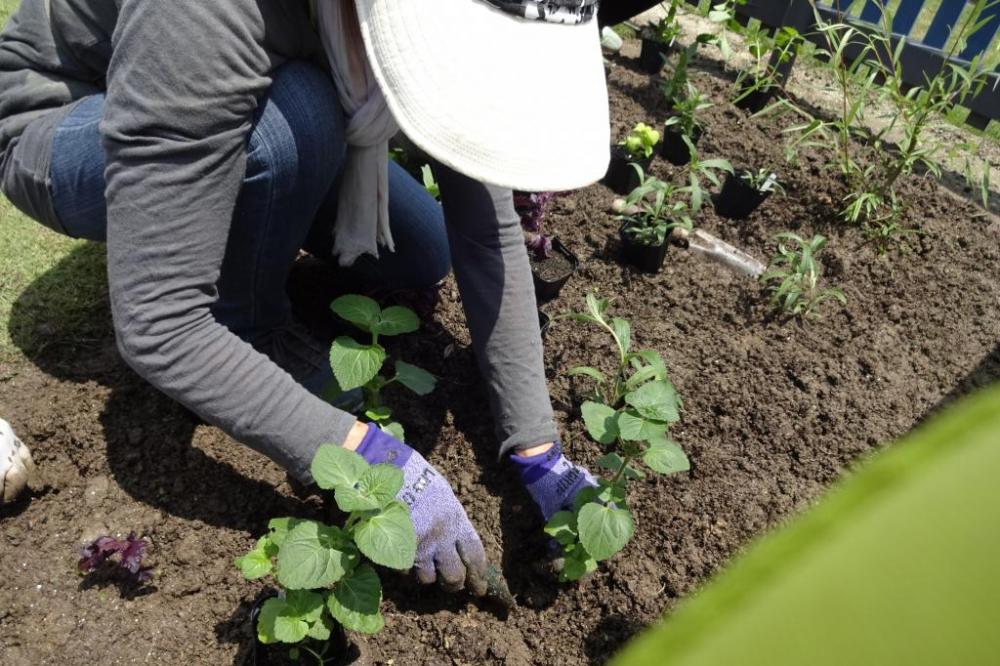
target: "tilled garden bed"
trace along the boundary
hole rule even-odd
[[[856,229],[842,226],[835,214],[844,191],[807,151],[794,169],[784,163],[780,119],[752,119],[727,102],[732,82],[720,73],[696,71],[693,80],[718,105],[707,111],[701,156],[729,158],[735,165],[775,168],[787,192],[771,198],[745,222],[725,221],[706,206],[695,224],[766,261],[778,232],[821,233],[831,239],[823,257],[828,281],[846,292],[847,306],[827,302],[820,319],[803,323],[775,314],[757,282],[671,247],[662,273],[647,276],[619,264],[618,222],[608,210],[614,196],[601,184],[554,200],[545,224],[579,256],[580,268],[557,299],[543,306],[550,315],[581,308],[588,290],[613,299],[614,312],[631,320],[637,346],[661,351],[684,401],[683,419],[671,432],[692,459],[691,473],[636,482],[631,497],[637,535],[622,553],[579,584],[560,586],[545,565],[547,551],[540,518],[510,469],[498,462],[485,394],[475,366],[456,288],[449,279],[435,314],[420,333],[395,340],[392,352],[441,376],[437,391],[424,400],[402,392],[391,397],[411,442],[450,478],[492,556],[501,562],[520,607],[504,620],[486,605],[421,587],[409,576],[385,573],[385,632],[363,643],[375,664],[598,664],[696,588],[757,536],[807,506],[866,453],[906,433],[944,402],[1000,376],[1000,223],[926,179],[911,177],[902,190],[911,203],[906,220],[923,231],[881,256]],[[50,346],[30,355],[33,363],[0,369],[0,410],[32,449],[50,488],[0,517],[0,663],[241,663],[252,643],[248,612],[263,585],[246,583],[232,563],[276,515],[322,516],[320,500],[295,496],[278,467],[191,416],[136,378],[119,359],[107,325],[98,339]],[[546,335],[546,364],[565,447],[573,459],[592,466],[603,452],[585,434],[578,413],[582,384],[564,374],[575,365],[600,363],[608,348],[597,330],[558,320]],[[152,586],[139,591],[76,575],[77,550],[82,538],[133,531],[149,538],[156,571]],[[658,126],[667,115],[654,78],[636,72],[625,55],[613,59],[610,69],[614,138],[620,138],[638,121]],[[663,179],[676,169],[657,157],[650,168]],[[98,296],[95,318],[108,321],[106,301]]]

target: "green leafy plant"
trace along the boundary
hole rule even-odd
[[[746,28],[744,35],[751,58],[750,67],[740,71],[736,81],[736,95],[732,101],[737,103],[757,91],[765,91],[780,86],[779,66],[791,61],[795,56],[802,39],[797,30],[789,26],[782,27],[773,37],[769,34],[769,30],[761,24],[752,24]]]
[[[745,182],[759,192],[784,193],[784,188],[778,180],[776,174],[767,168],[763,168],[756,171],[744,170],[740,172],[739,177]]]
[[[424,188],[435,200],[440,200],[441,195],[439,186],[435,178],[431,167],[428,163],[421,167],[421,176]]]
[[[666,9],[666,13],[659,21],[654,24],[645,32],[645,36],[654,39],[664,46],[670,46],[682,32],[682,28],[677,18],[677,13],[680,0],[672,0],[668,3],[659,3]]]
[[[898,179],[919,169],[938,177],[942,173],[939,164],[942,157],[968,156],[971,144],[949,140],[946,133],[932,131],[945,122],[945,115],[990,83],[990,69],[981,53],[968,62],[955,59],[972,35],[985,27],[991,19],[989,11],[998,4],[998,0],[977,0],[953,29],[943,68],[927,73],[923,84],[912,86],[903,78],[902,53],[907,41],[892,34],[892,13],[882,3],[881,20],[875,31],[867,32],[847,23],[829,23],[816,13],[815,20],[822,45],[817,55],[830,61],[841,101],[836,116],[828,121],[813,117],[810,112],[784,99],[770,108],[792,110],[805,120],[785,130],[792,137],[785,152],[792,161],[803,147],[818,147],[826,156],[828,168],[839,172],[848,189],[840,216],[847,222],[860,225],[870,238],[888,239],[906,231],[899,222],[906,207],[897,190]],[[965,176],[986,204],[989,191],[989,168],[984,166],[981,173],[967,167]]]
[[[390,377],[380,374],[387,357],[386,349],[379,343],[380,337],[395,336],[416,331],[419,327],[419,320],[413,310],[400,306],[393,306],[382,309],[373,299],[358,295],[348,295],[337,298],[331,305],[333,313],[372,336],[369,344],[362,344],[347,336],[335,338],[330,353],[330,362],[339,391],[347,391],[358,388],[362,389],[364,400],[363,415],[402,441],[405,434],[401,425],[392,419],[392,410],[383,403],[382,392],[386,387],[398,383],[420,396],[428,395],[436,387],[436,378],[425,370],[397,359],[394,365],[394,372]]]
[[[646,174],[639,165],[633,163],[632,168],[636,170],[639,176],[640,184],[626,197],[625,206],[626,213],[617,217],[624,223],[624,233],[638,242],[647,245],[663,245],[670,230],[678,227],[688,229],[693,228],[689,205],[682,197],[687,190]]]
[[[688,92],[689,81],[688,68],[700,45],[711,45],[719,48],[724,61],[728,61],[733,53],[727,38],[727,28],[739,27],[735,20],[735,6],[745,4],[746,0],[727,0],[710,6],[702,14],[720,28],[714,32],[706,32],[697,34],[691,44],[680,50],[672,75],[661,84],[661,91],[668,105],[673,106],[682,100]]]
[[[257,639],[264,644],[282,643],[294,645],[291,657],[298,658],[304,650],[321,665],[338,656],[325,653],[335,620],[349,630],[370,634],[378,633],[385,624],[379,608],[382,596],[381,583],[372,564],[399,570],[411,569],[415,559],[416,538],[408,507],[395,497],[404,484],[403,471],[390,464],[370,465],[358,454],[338,446],[328,444],[320,447],[311,465],[312,476],[321,489],[333,491],[337,505],[348,517],[341,527],[305,519],[281,518],[269,521],[267,534],[258,539],[253,549],[234,562],[249,581],[271,576],[282,593],[263,604],[256,626]]]
[[[634,522],[627,503],[626,483],[646,476],[636,465],[641,462],[650,470],[665,475],[690,470],[690,462],[681,448],[668,437],[669,424],[679,421],[682,401],[667,375],[667,370],[661,355],[653,350],[633,351],[631,324],[625,319],[608,316],[609,302],[590,293],[586,299],[587,311],[563,316],[602,328],[613,339],[615,367],[609,374],[590,366],[572,368],[569,375],[589,378],[594,382],[593,391],[580,408],[588,435],[610,450],[597,462],[600,468],[607,471],[609,478],[599,478],[598,487],[585,489],[577,495],[572,510],[557,512],[544,528],[561,546],[564,559],[560,580],[576,580],[595,570],[599,562],[608,559],[624,548],[634,533]]]
[[[684,141],[687,145],[690,155],[690,162],[685,166],[684,173],[689,185],[683,190],[690,194],[690,208],[693,213],[699,212],[706,197],[704,182],[706,180],[719,188],[720,183],[717,171],[733,173],[733,167],[729,161],[721,158],[701,159],[696,147],[689,137],[683,136]]]
[[[714,105],[692,85],[688,83],[686,87],[687,93],[684,97],[676,100],[673,107],[671,116],[664,123],[665,128],[673,127],[684,136],[692,138],[703,129],[703,125],[698,116],[700,112],[712,107]]]
[[[769,288],[772,304],[790,315],[804,318],[815,316],[818,306],[825,301],[832,299],[846,305],[846,297],[841,290],[834,288],[819,288],[822,269],[817,256],[826,244],[826,238],[820,234],[807,241],[793,232],[786,232],[775,236],[778,243],[778,253],[770,260],[769,269],[759,280]]]
[[[625,138],[620,143],[629,159],[633,160],[644,159],[651,157],[655,146],[659,141],[661,136],[659,132],[648,125],[641,122],[636,124]]]

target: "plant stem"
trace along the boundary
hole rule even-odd
[[[612,486],[616,485],[619,482],[625,471],[629,466],[635,456],[634,454],[626,454],[623,459],[622,464],[615,474],[611,481]],[[617,443],[622,444],[620,438]]]

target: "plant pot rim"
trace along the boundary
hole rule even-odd
[[[570,267],[568,272],[564,275],[552,280],[547,280],[538,275],[534,271],[536,279],[545,284],[555,284],[574,274],[577,270],[579,266],[579,257],[565,245],[557,235],[550,238],[552,251],[558,253],[568,261]],[[548,260],[550,257],[534,262],[535,263],[540,263]]]

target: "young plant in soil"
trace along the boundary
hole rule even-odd
[[[648,169],[655,147],[661,136],[659,132],[646,124],[639,122],[629,133],[613,150],[607,173],[604,179],[605,184],[618,194],[626,194],[639,184],[630,165],[637,164],[644,170]]]
[[[726,179],[721,191],[715,201],[716,212],[721,216],[733,219],[745,219],[775,192],[784,192],[783,188],[777,179],[776,174],[766,168],[757,171],[743,170],[737,175],[731,175]]]
[[[797,30],[789,26],[782,27],[773,38],[762,25],[752,24],[745,30],[745,37],[752,60],[749,68],[741,71],[737,78],[733,103],[740,108],[746,109],[754,113],[761,111],[781,85],[779,67],[793,59],[802,40]]]
[[[881,23],[876,31],[867,34],[848,24],[826,22],[816,13],[817,29],[825,43],[818,55],[830,61],[842,103],[835,118],[828,120],[815,118],[806,110],[784,100],[777,107],[793,110],[805,119],[803,123],[785,130],[793,136],[786,150],[792,160],[802,147],[819,147],[827,156],[827,167],[840,173],[848,189],[840,216],[847,222],[861,226],[869,238],[886,240],[906,230],[901,221],[906,202],[901,199],[897,188],[899,179],[918,170],[940,177],[939,163],[942,157],[964,157],[967,165],[975,148],[970,142],[953,142],[947,133],[934,132],[950,111],[989,84],[990,70],[981,53],[968,62],[947,62],[958,54],[968,38],[992,20],[987,11],[998,3],[993,0],[977,0],[952,32],[949,49],[943,54],[947,64],[937,71],[928,72],[924,83],[913,87],[903,79],[901,61],[905,40],[893,40],[891,12],[883,5]],[[988,165],[978,173],[969,166],[965,171],[969,186],[978,192],[986,205],[989,189]],[[844,54],[850,49],[859,49],[858,57],[850,59]]]
[[[373,299],[358,295],[345,295],[333,301],[331,308],[335,314],[372,336],[368,344],[362,344],[347,336],[335,338],[330,353],[330,362],[339,390],[343,392],[361,388],[364,398],[363,415],[383,430],[403,441],[405,433],[401,425],[392,419],[392,410],[383,403],[382,392],[388,386],[399,383],[420,396],[428,395],[436,387],[436,377],[419,367],[397,360],[391,377],[380,374],[387,357],[386,350],[379,343],[380,338],[413,332],[419,329],[419,320],[413,310],[400,306],[392,306],[382,309]]]
[[[576,255],[556,238],[551,238],[542,232],[546,205],[558,195],[551,192],[535,193],[515,192],[514,197],[515,208],[521,217],[521,224],[526,236],[526,244],[529,254],[537,301],[545,301],[556,297],[577,268],[579,261]]]
[[[81,574],[86,575],[92,574],[106,566],[110,569],[110,574],[124,582],[138,586],[150,581],[152,577],[151,569],[142,565],[148,544],[144,539],[137,538],[133,531],[124,539],[116,539],[110,536],[101,536],[81,548],[78,568]]]
[[[657,22],[646,27],[642,31],[642,49],[640,55],[640,64],[642,69],[650,73],[657,73],[662,67],[668,50],[682,31],[676,15],[680,0],[670,0],[666,15]]]
[[[617,217],[622,223],[622,235],[640,245],[655,246],[665,246],[669,232],[676,227],[688,229],[693,228],[688,201],[682,196],[688,193],[687,189],[645,174],[638,165],[632,165],[638,175],[641,184],[629,194],[625,201],[625,211],[631,211]]]
[[[664,122],[664,138],[661,148],[661,154],[674,165],[680,166],[688,163],[691,155],[691,147],[697,144],[703,132],[703,124],[697,114],[713,106],[693,85],[688,84],[686,96],[676,101],[673,108],[672,115]]]
[[[679,420],[682,401],[667,375],[667,370],[661,355],[653,350],[632,351],[632,334],[629,322],[621,318],[608,316],[609,302],[590,293],[587,297],[587,312],[565,315],[574,320],[602,327],[612,339],[615,370],[609,374],[590,366],[572,368],[568,374],[593,379],[594,387],[589,399],[580,406],[587,433],[610,451],[597,462],[599,467],[608,472],[607,477],[599,479],[598,487],[582,490],[576,498],[572,510],[556,513],[544,528],[561,547],[565,562],[559,578],[563,581],[578,580],[624,548],[634,533],[633,519],[628,507],[626,488],[628,482],[646,476],[637,466],[640,462],[653,471],[662,474],[673,474],[689,470],[691,464],[682,449],[668,437],[669,425]]]
[[[826,238],[818,234],[808,241],[793,232],[786,232],[775,236],[779,244],[777,254],[771,259],[768,271],[761,276],[760,280],[771,291],[771,303],[777,308],[792,316],[806,318],[817,316],[817,308],[825,301],[832,299],[846,305],[846,297],[840,289],[818,287],[823,268],[816,257],[826,244]],[[785,244],[789,241],[795,245]]]
[[[380,609],[382,595],[381,582],[372,564],[399,570],[411,569],[415,559],[416,537],[407,505],[395,498],[405,482],[401,470],[390,464],[369,465],[359,454],[329,443],[320,447],[311,465],[311,474],[319,488],[332,491],[337,505],[348,517],[342,526],[328,525],[317,521],[292,518],[272,519],[267,532],[249,552],[234,561],[248,581],[271,576],[281,593],[264,602],[257,620],[256,633],[259,643],[292,645],[289,656],[295,661],[307,653],[319,665],[335,662],[341,655],[329,654],[330,640],[337,622],[346,629],[367,634],[379,633],[385,624]]]

